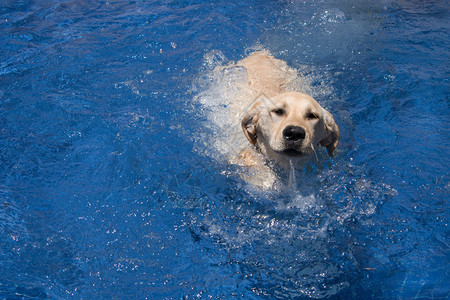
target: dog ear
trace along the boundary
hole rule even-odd
[[[328,155],[331,157],[333,156],[333,152],[339,143],[340,135],[339,129],[333,117],[329,112],[324,109],[324,123],[326,131],[326,137],[321,141],[320,142],[321,145],[327,148]]]
[[[246,113],[241,122],[241,125],[245,135],[250,142],[251,144],[255,145],[257,141],[257,129],[258,123],[260,116],[260,107],[261,103],[257,102],[251,109],[251,110]]]

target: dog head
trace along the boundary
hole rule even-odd
[[[312,154],[316,145],[320,144],[326,147],[329,155],[332,156],[334,150],[337,146],[340,136],[338,127],[331,114],[319,105],[316,100],[305,94],[294,92],[287,92],[276,96],[270,100],[257,102],[244,117],[241,123],[244,132],[248,140],[259,148],[263,154],[279,162],[286,162],[290,160],[304,159]]]

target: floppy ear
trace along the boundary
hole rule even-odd
[[[340,134],[339,129],[337,125],[334,120],[333,116],[327,111],[324,108],[324,121],[326,132],[326,137],[321,141],[320,142],[321,145],[327,148],[328,155],[331,157],[333,156],[333,152],[337,146],[340,138]]]
[[[255,145],[257,141],[257,135],[256,137],[258,123],[260,116],[260,107],[261,103],[257,102],[252,108],[251,110],[246,113],[241,122],[241,125],[245,135],[250,142],[251,144]]]

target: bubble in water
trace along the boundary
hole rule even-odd
[[[318,18],[320,19],[322,24],[327,23],[338,23],[345,20],[346,19],[345,14],[345,13],[338,9],[334,8],[330,9],[325,10],[319,14]]]

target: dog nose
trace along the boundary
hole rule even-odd
[[[286,141],[293,143],[297,143],[301,141],[305,138],[306,134],[305,130],[301,127],[295,126],[287,126],[283,131],[283,135]]]

